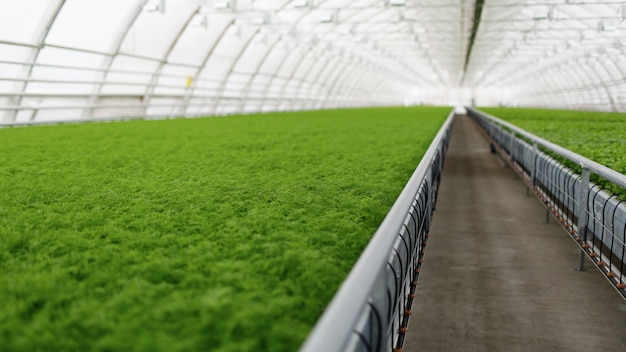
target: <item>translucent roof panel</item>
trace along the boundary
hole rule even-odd
[[[44,0],[23,0],[19,1],[7,1],[0,5],[2,11],[0,11],[0,40],[29,44],[38,44],[43,28],[48,21],[48,17],[51,12],[49,8],[55,6],[54,1]]]
[[[199,10],[198,1],[164,1],[163,5],[158,4],[155,6],[163,6],[163,11],[157,10],[156,11],[150,10],[150,4],[146,5],[146,10],[141,12],[129,29],[120,49],[124,53],[152,57],[159,59],[163,58],[169,55],[173,48],[180,38],[184,31],[197,27],[196,23],[192,21]]]
[[[504,89],[511,92],[504,101],[490,94],[478,96],[479,103],[536,106],[577,109],[591,109],[621,111],[626,110],[624,91],[626,70],[623,64],[625,55],[624,46],[626,38],[626,3],[622,1],[584,1],[578,0],[556,1],[534,1],[518,2],[495,0],[486,2],[473,50],[469,62],[465,85],[472,87]]]
[[[244,112],[410,104],[451,104],[512,105],[626,111],[626,2],[610,0],[493,0],[482,2],[464,0],[222,0],[25,0],[0,2],[0,122],[5,124],[58,120],[137,117],[197,116]]]
[[[46,37],[47,44],[101,52],[111,52],[114,48],[119,37],[125,35],[127,22],[133,14],[139,1],[119,0],[96,1],[90,0],[66,0],[58,13],[50,30]]]

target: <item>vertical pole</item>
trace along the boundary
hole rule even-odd
[[[536,166],[538,158],[538,149],[537,142],[533,142],[533,150],[532,161],[533,159],[531,170],[531,176],[530,183],[531,181],[531,186],[536,186],[536,170],[537,166]]]
[[[514,152],[514,145],[516,136],[514,131],[511,131],[510,136],[511,139],[510,144],[510,153],[509,151],[511,163],[512,167],[514,162],[515,161]]]
[[[582,165],[582,174],[580,191],[578,195],[578,205],[577,209],[578,225],[578,241],[586,245],[587,225],[588,199],[589,185],[590,173],[589,169],[584,166],[586,165]],[[584,257],[585,255],[584,250],[581,249],[579,262],[578,271],[584,271]]]
[[[510,143],[509,150],[510,162],[511,170],[513,171],[512,176],[513,180],[514,179],[516,178],[515,159],[515,143],[516,135],[513,129],[510,133]]]
[[[528,188],[527,189],[527,196],[529,196],[530,191],[529,193],[530,188],[534,188],[536,184],[536,165],[538,157],[538,148],[537,144],[534,140],[533,142],[533,146],[531,158],[532,162],[530,172],[530,184]]]
[[[427,225],[425,230],[425,234],[430,234],[430,229],[432,217],[432,209],[433,205],[432,198],[432,163],[429,171],[426,175],[425,179],[426,195],[427,199],[426,200],[426,223]]]

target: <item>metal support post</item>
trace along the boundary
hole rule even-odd
[[[581,165],[582,167],[582,174],[580,191],[578,195],[578,205],[577,209],[578,225],[578,240],[584,244],[586,244],[587,226],[588,198],[589,189],[590,171],[585,165]],[[584,271],[584,258],[585,254],[583,250],[581,250],[578,271]]]
[[[510,144],[510,156],[511,164],[513,165],[514,161],[515,163],[514,150],[515,135],[515,131],[511,131],[510,136],[511,139]]]
[[[516,136],[515,131],[512,130],[510,133],[510,138],[509,153],[511,170],[513,171],[512,176],[513,180],[517,177],[515,167],[515,142]]]
[[[530,188],[534,188],[536,185],[536,166],[538,158],[538,147],[536,142],[533,142],[532,159],[532,163],[530,173],[530,186],[527,190],[527,196],[528,196],[530,192],[529,191]]]

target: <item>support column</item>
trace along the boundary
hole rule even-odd
[[[587,245],[587,227],[588,197],[589,189],[590,171],[582,164],[582,174],[580,191],[578,195],[578,205],[577,209],[578,225],[578,241],[583,245]],[[578,270],[580,271],[584,271],[584,260],[585,254],[584,250],[581,249]]]

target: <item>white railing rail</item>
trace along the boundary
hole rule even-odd
[[[434,139],[412,176],[366,248],[318,322],[301,349],[302,352],[387,351],[402,347],[404,339],[417,278],[420,269],[436,195],[444,158],[450,136],[454,115],[452,111]]]
[[[618,185],[623,188],[626,188],[626,176],[616,171],[553,143],[537,136],[516,126],[496,117],[476,109],[466,108],[470,111],[496,123],[505,127],[516,134],[525,138],[565,158],[574,162],[584,168],[588,169],[592,172]]]

